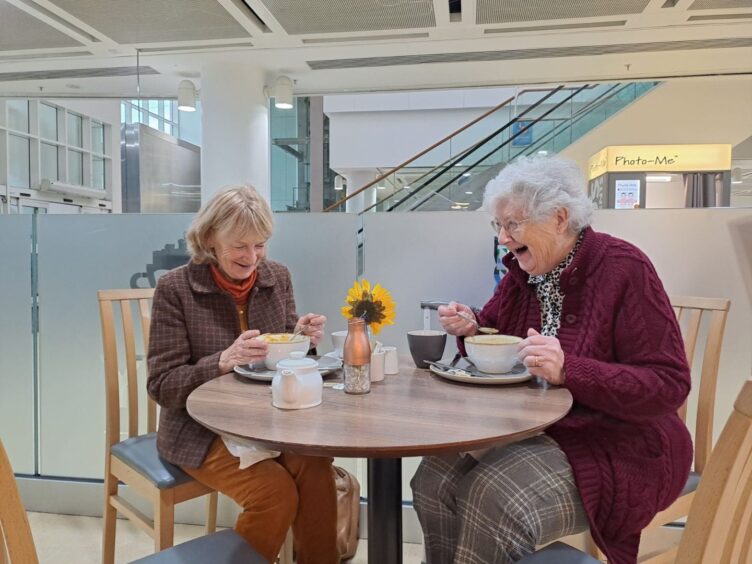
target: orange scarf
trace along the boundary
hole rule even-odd
[[[213,279],[220,289],[225,291],[231,295],[235,301],[236,305],[243,306],[247,303],[249,294],[257,278],[257,272],[255,269],[249,277],[238,284],[227,279],[225,275],[212,263],[210,267],[211,274]]]

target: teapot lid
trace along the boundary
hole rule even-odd
[[[291,352],[289,358],[281,360],[277,363],[277,370],[303,368],[316,368],[319,364],[312,358],[306,357],[304,352],[300,351]]]

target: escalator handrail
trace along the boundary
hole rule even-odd
[[[465,168],[464,172],[470,171],[508,144],[516,138],[541,121],[548,115],[568,102],[578,94],[590,86],[586,84],[581,87],[559,103],[555,105],[543,114],[539,116],[528,125],[522,128],[516,133],[508,138],[497,147],[471,165]],[[455,181],[456,177],[454,177],[437,189],[430,192],[421,200],[412,205],[409,211],[414,211],[416,207],[420,206],[433,197],[440,194],[444,189]],[[393,211],[393,208],[401,202],[391,207],[388,211]],[[512,121],[518,120],[519,116],[513,120]]]
[[[471,126],[477,123],[503,107],[518,99],[521,95],[531,92],[544,92],[552,90],[548,88],[529,88],[521,91],[466,124],[437,142],[400,164],[380,175],[372,181],[354,192],[335,202],[322,211],[329,212],[337,208],[350,199],[370,188],[397,171],[405,167],[420,157],[454,137]],[[564,89],[575,89],[575,87],[560,85],[553,90],[558,91]]]
[[[331,211],[384,179],[398,170],[408,165],[417,159],[473,125],[515,100],[515,95],[508,98],[499,104],[445,137],[407,160],[379,176],[369,183],[352,193],[337,201],[322,211],[326,212]]]
[[[564,85],[560,85],[551,91],[535,103],[527,107],[524,111],[513,118],[501,127],[484,138],[473,148],[473,152],[504,131],[509,128],[516,122],[520,121],[526,114],[535,109],[555,94],[564,89]],[[424,183],[413,190],[397,202],[391,205],[387,211],[392,211],[398,206],[417,193],[427,185],[450,169],[462,159],[467,157],[467,153],[464,157],[459,156],[455,157],[441,170]],[[508,139],[508,141],[515,138],[538,122],[541,118],[538,118],[529,125],[523,128],[516,134]],[[590,86],[586,84],[575,91],[577,93]],[[503,142],[499,147],[505,146],[506,142]],[[553,109],[560,107],[558,103]],[[467,168],[462,171],[471,170]],[[549,112],[543,115],[548,115]]]

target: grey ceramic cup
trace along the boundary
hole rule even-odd
[[[429,330],[415,330],[408,332],[407,337],[410,350],[413,360],[418,368],[428,368],[429,366],[426,361],[438,361],[443,357],[447,335],[445,331]]]

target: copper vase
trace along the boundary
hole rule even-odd
[[[348,321],[348,333],[343,346],[343,360],[345,376],[344,388],[346,393],[361,394],[370,392],[370,369],[371,347],[364,319],[356,318]]]

